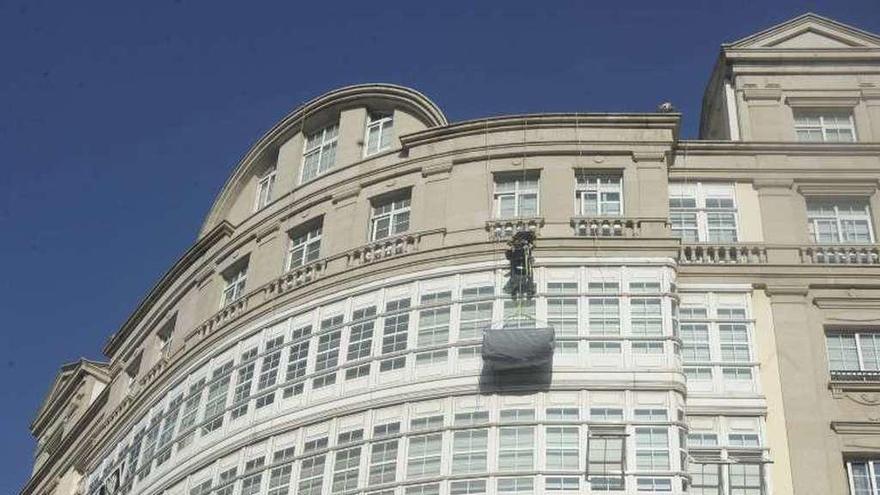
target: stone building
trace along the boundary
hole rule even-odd
[[[626,493],[771,494],[877,494],[880,467],[880,222],[880,37],[810,13],[722,47],[705,92],[698,140],[680,139],[678,113],[561,113],[493,117],[450,124],[438,106],[414,89],[382,84],[345,87],[316,98],[282,119],[248,151],[212,205],[197,240],[161,279],[103,349],[107,363],[82,361],[64,366],[31,427],[38,443],[34,469],[23,495],[232,495]],[[489,369],[480,346],[491,332],[553,327],[552,366],[544,373]],[[507,241],[518,232],[534,233],[531,271],[535,295],[512,299]]]

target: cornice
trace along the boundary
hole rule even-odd
[[[803,143],[797,142],[719,141],[697,140],[681,140],[676,143],[674,151],[691,154],[715,154],[772,155],[776,154],[825,156],[825,155],[848,156],[877,156],[880,152],[880,143],[867,143],[863,142],[851,143]]]
[[[574,129],[581,128],[625,128],[644,129],[648,128],[669,129],[677,137],[681,114],[674,113],[595,113],[584,114],[548,113],[542,114],[502,116],[467,121],[400,136],[401,144],[405,149],[460,137],[505,131],[526,131],[544,128],[566,127]]]
[[[832,179],[819,182],[797,182],[796,187],[797,191],[803,195],[808,196],[870,196],[874,194],[880,186],[880,181],[876,177],[871,184],[863,181],[856,181],[841,179],[836,180]]]

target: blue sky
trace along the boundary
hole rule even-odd
[[[810,10],[873,32],[880,32],[880,3],[876,0],[729,2],[652,1],[642,2],[307,2],[152,1],[148,2],[0,1],[0,259],[5,261],[0,280],[0,423],[0,493],[17,493],[29,474],[33,444],[27,427],[60,365],[83,356],[100,360],[100,349],[152,285],[190,245],[216,193],[248,146],[284,114],[305,100],[342,85],[387,81],[414,87],[433,99],[453,121],[498,114],[551,111],[652,111],[660,101],[670,100],[684,113],[683,136],[695,137],[703,88],[722,42],[732,41]]]

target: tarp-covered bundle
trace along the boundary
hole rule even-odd
[[[553,328],[542,328],[526,327],[517,328],[486,329],[483,334],[482,356],[485,363],[497,370],[513,369],[545,366],[551,364],[555,341],[555,333]]]

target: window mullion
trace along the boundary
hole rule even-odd
[[[863,359],[861,346],[860,339],[860,334],[854,334],[854,338],[856,345],[857,354],[859,366],[859,371],[864,371],[865,369]]]

